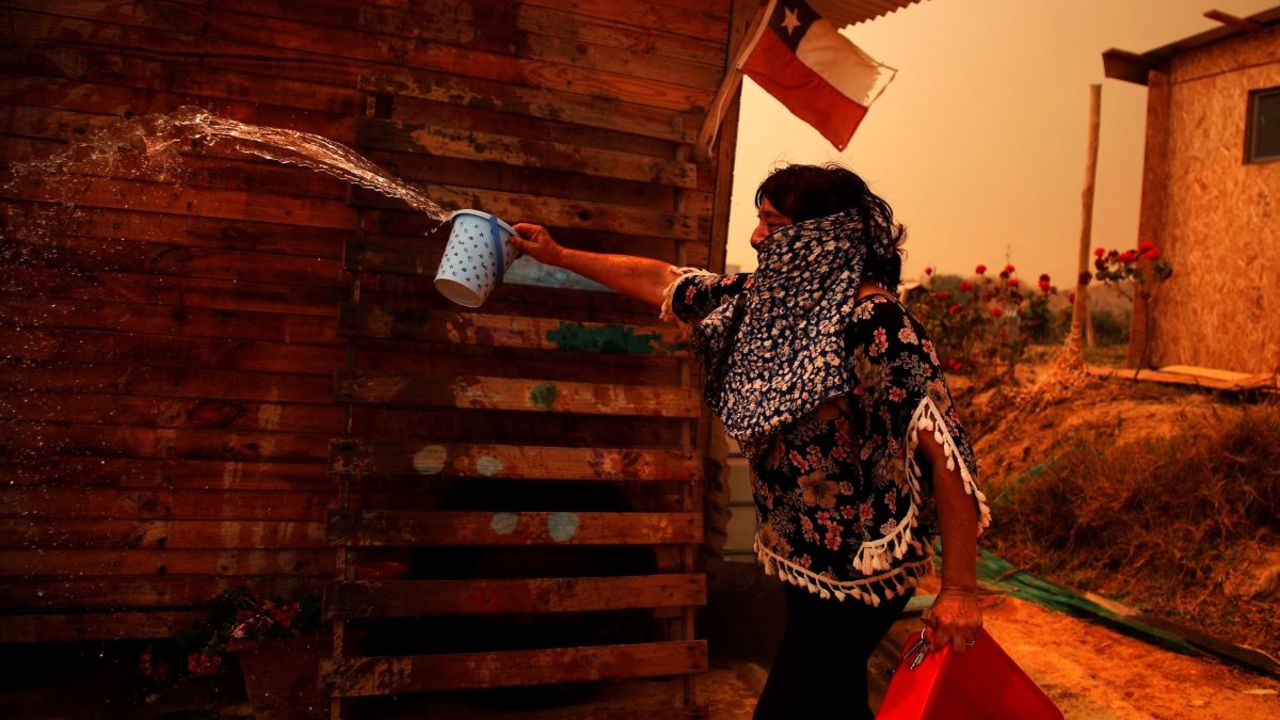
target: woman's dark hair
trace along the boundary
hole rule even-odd
[[[767,198],[773,207],[796,223],[828,216],[846,210],[854,211],[868,237],[889,237],[895,250],[887,257],[868,253],[863,271],[866,279],[895,291],[901,280],[901,245],[905,232],[900,224],[895,223],[891,206],[882,198],[871,191],[863,179],[850,170],[836,163],[822,165],[787,165],[774,170],[758,187],[754,201],[758,208]]]

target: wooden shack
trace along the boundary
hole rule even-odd
[[[561,286],[505,284],[473,312],[448,303],[431,285],[448,230],[403,204],[312,171],[228,151],[187,149],[180,177],[107,170],[61,174],[17,169],[92,142],[100,128],[192,105],[245,123],[314,133],[345,143],[446,205],[547,224],[569,246],[658,257],[676,264],[723,268],[737,110],[732,106],[710,158],[697,159],[692,147],[736,45],[759,5],[752,0],[562,1],[416,0],[14,0],[3,7],[0,149],[6,166],[0,300],[0,643],[168,637],[190,626],[219,591],[240,586],[270,598],[323,593],[336,644],[324,673],[339,716],[344,698],[376,694],[698,673],[708,660],[692,623],[707,587],[697,565],[708,423],[690,356],[675,328],[659,326],[652,308],[615,294]],[[584,615],[628,618],[559,634],[571,644],[457,644],[444,628],[481,629]],[[435,645],[396,647],[370,618],[436,618]],[[360,579],[361,565],[391,558],[411,567],[395,582]],[[910,2],[842,2],[860,20]]]
[[[1280,120],[1280,10],[1278,6],[1245,19],[1209,12],[1222,26],[1141,54],[1112,49],[1103,54],[1107,77],[1147,85],[1148,99],[1145,162],[1138,239],[1155,241],[1173,266],[1174,275],[1160,287],[1149,308],[1139,302],[1134,312],[1129,357],[1136,366],[1147,343],[1151,366],[1188,365],[1252,374],[1275,374],[1280,368],[1280,227],[1276,207],[1280,200],[1280,163],[1275,151]]]

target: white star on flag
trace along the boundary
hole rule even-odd
[[[789,35],[793,33],[797,27],[801,24],[798,18],[798,10],[790,8],[785,8],[785,18],[782,24],[786,29]]]

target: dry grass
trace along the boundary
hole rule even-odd
[[[993,534],[996,551],[1018,565],[1069,584],[1125,599],[1130,603],[1254,645],[1280,650],[1280,622],[1275,602],[1227,597],[1223,591],[1231,570],[1239,565],[1244,553],[1280,545],[1280,405],[1273,404],[1219,408],[1218,416],[1187,422],[1159,437],[1077,433],[1058,442],[1054,457],[999,493],[994,510],[999,522]]]

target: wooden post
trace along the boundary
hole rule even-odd
[[[1067,352],[1074,355],[1074,360],[1083,365],[1083,356],[1081,346],[1081,332],[1088,318],[1087,294],[1093,210],[1096,180],[1097,160],[1099,147],[1101,84],[1094,84],[1090,86],[1089,133],[1084,186],[1082,193],[1082,223],[1078,254],[1078,272],[1071,330],[1069,334]]]
[[[1095,332],[1092,320],[1091,309],[1086,303],[1084,310],[1084,320],[1086,347],[1091,349],[1095,347]]]

